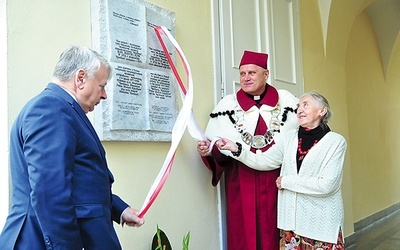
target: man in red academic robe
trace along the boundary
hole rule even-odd
[[[228,95],[219,102],[212,112],[205,133],[209,141],[198,142],[197,149],[204,163],[213,172],[212,185],[216,186],[224,172],[225,178],[227,235],[228,250],[270,250],[279,249],[279,231],[277,227],[277,190],[275,181],[279,175],[280,170],[268,171],[260,171],[254,170],[228,156],[210,143],[213,138],[220,137],[239,142],[247,149],[264,151],[269,149],[274,143],[282,137],[285,132],[298,126],[295,112],[298,104],[298,99],[286,90],[277,90],[266,82],[269,76],[267,66],[268,54],[249,51],[244,51],[239,67],[240,73],[240,83],[241,89],[235,94]]]

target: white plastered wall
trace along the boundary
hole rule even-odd
[[[0,138],[0,202],[0,225],[3,225],[8,212],[9,200],[9,196],[8,151],[8,110],[7,105],[8,101],[7,88],[8,87],[7,80],[7,24],[6,19],[7,15],[6,10],[6,0],[0,0],[0,83]]]
[[[7,1],[8,19],[8,60],[0,56],[0,60],[7,60],[8,85],[8,109],[1,105],[0,123],[6,126],[10,126],[23,105],[46,86],[51,77],[54,66],[60,53],[70,44],[79,44],[91,47],[91,30],[90,1],[74,0],[67,1],[43,0],[33,0],[29,1]],[[186,133],[178,148],[171,174],[159,196],[145,217],[146,223],[142,228],[122,227],[115,224],[123,249],[149,249],[157,224],[167,233],[174,248],[180,249],[183,236],[189,231],[191,232],[190,249],[219,249],[218,224],[217,191],[211,184],[210,171],[204,167],[196,150],[196,142]],[[210,2],[206,1],[189,2],[185,0],[168,1],[154,0],[150,2],[176,12],[177,40],[184,51],[191,66],[195,85],[194,110],[199,124],[204,128],[213,104],[210,97],[213,93]],[[152,183],[157,175],[170,146],[169,142],[104,142],[109,166],[115,178],[113,190],[135,208],[140,208]],[[1,22],[0,34],[6,33],[6,26]],[[4,140],[8,141],[8,129],[2,129],[1,134],[5,131]],[[1,193],[8,197],[8,192],[1,186]],[[8,166],[8,161],[0,167],[1,171]],[[9,207],[1,199],[0,207]],[[0,93],[4,94],[3,88],[4,84],[0,84]],[[1,185],[9,186],[5,181],[1,181]],[[2,65],[0,70],[7,70]],[[0,179],[7,175],[0,174]],[[9,148],[2,143],[1,147]],[[1,155],[2,162],[6,159]],[[1,80],[6,76],[1,74]],[[7,116],[3,111],[9,111]],[[7,98],[0,98],[2,102]],[[4,115],[7,119],[2,119]]]

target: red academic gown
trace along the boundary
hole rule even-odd
[[[279,249],[279,231],[277,228],[277,188],[275,182],[281,170],[267,171],[259,171],[251,169],[242,163],[230,157],[223,154],[214,146],[211,157],[202,157],[203,162],[213,172],[212,185],[216,186],[224,172],[225,176],[225,192],[226,196],[227,240],[229,250],[272,250]],[[274,107],[278,102],[278,93],[276,89],[268,85],[268,91],[260,103],[260,105],[265,104]],[[237,101],[242,109],[246,111],[256,104],[253,99],[240,90],[236,96]],[[266,123],[260,115],[253,135],[261,135],[265,134],[267,127]],[[210,119],[228,119],[227,115]],[[297,104],[297,99],[292,95],[293,99],[292,105]],[[261,150],[266,151],[271,145],[268,145]],[[291,116],[295,117],[294,112]],[[254,152],[254,148],[250,149]]]

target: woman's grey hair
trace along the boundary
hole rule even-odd
[[[311,91],[302,95],[302,97],[305,96],[310,96],[315,100],[316,100],[319,105],[320,108],[324,108],[324,106],[327,110],[327,111],[322,120],[320,125],[323,127],[327,126],[328,122],[332,116],[332,114],[333,114],[328,101],[324,96],[315,91]]]
[[[58,61],[54,69],[53,78],[57,79],[61,81],[66,81],[71,79],[75,74],[77,70],[81,69],[85,70],[89,78],[93,77],[94,75],[99,69],[102,63],[107,69],[108,73],[108,78],[110,78],[112,69],[109,62],[101,55],[97,52],[89,48],[81,46],[73,45],[65,50],[60,56]]]

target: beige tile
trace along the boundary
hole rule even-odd
[[[373,249],[374,250],[399,250],[400,248],[400,239],[390,239],[392,238],[388,239],[379,244],[378,246]]]
[[[350,246],[346,246],[347,250],[400,250],[400,210],[399,210],[378,221],[371,223],[371,225],[364,229],[356,233],[355,245]]]

